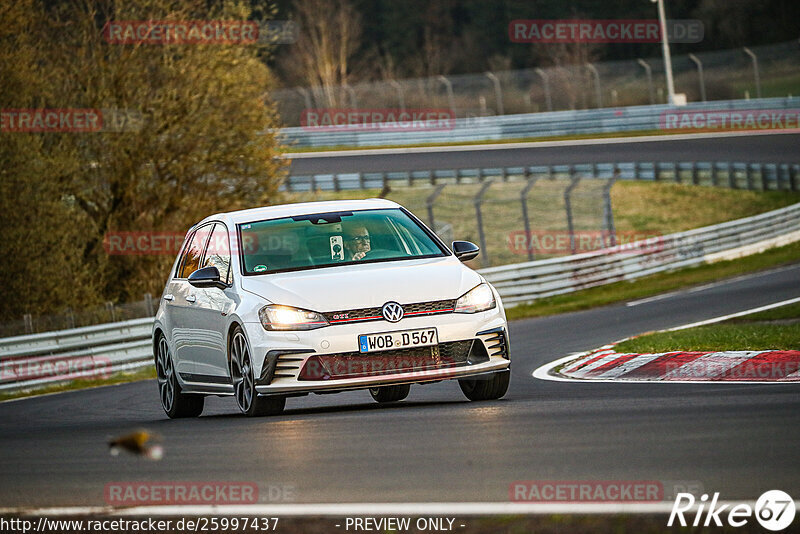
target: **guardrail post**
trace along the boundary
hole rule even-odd
[[[332,175],[333,181],[333,187],[335,192],[339,192],[340,190],[339,176],[338,174],[334,174]]]
[[[752,172],[752,168],[750,163],[745,163],[745,169],[747,188],[749,190],[753,190],[754,188]]]
[[[789,173],[790,187],[792,191],[796,191],[800,190],[800,183],[798,183],[798,170],[797,165],[789,164]]]
[[[736,178],[735,173],[735,169],[732,162],[728,162],[727,167],[728,172],[728,176],[729,188],[733,189],[737,189]]]
[[[652,106],[655,102],[652,74],[652,70],[650,66],[647,62],[640,58],[636,62],[645,69],[648,84],[649,102]]]
[[[504,108],[503,103],[502,90],[500,82],[497,76],[492,72],[486,72],[485,74],[490,80],[493,83],[495,94],[497,110],[496,115],[504,115]]]
[[[482,219],[481,206],[484,195],[493,182],[491,178],[484,181],[479,191],[474,198],[474,204],[476,211],[476,220],[479,236],[482,260],[483,267],[487,267],[489,264],[488,252],[486,248],[486,242]]]
[[[393,86],[396,90],[398,94],[398,99],[401,112],[405,112],[405,103],[403,90],[401,85],[395,80],[389,80],[389,84]]]
[[[659,182],[660,180],[660,171],[658,162],[653,162],[653,176],[654,182]]]
[[[573,174],[570,185],[566,188],[564,194],[565,208],[567,221],[568,231],[570,238],[571,253],[576,254],[575,234],[571,203],[571,195],[573,190],[578,184],[581,179],[581,176],[577,174]]]
[[[426,202],[427,211],[431,229],[435,232],[434,205],[435,201],[442,191],[447,184],[439,184],[435,189],[433,193],[427,197]]]
[[[549,76],[544,70],[540,68],[535,68],[534,72],[541,77],[543,81],[546,106],[548,111],[552,111],[552,101],[550,88],[549,81]]]
[[[351,108],[355,109],[358,108],[358,104],[354,89],[350,85],[346,83],[341,86],[342,90],[346,91],[349,95]]]
[[[360,189],[364,189],[365,188],[365,184],[363,174],[362,172],[358,172],[357,174],[359,186]]]
[[[711,176],[712,186],[718,186],[718,167],[717,162],[712,162],[711,167]]]
[[[153,316],[155,315],[155,311],[154,309],[152,295],[149,293],[145,293],[144,298],[145,306],[148,316]]]
[[[756,165],[760,174],[761,178],[761,182],[762,190],[766,192],[769,188],[767,166],[760,163],[755,164]]]
[[[756,88],[756,94],[759,99],[762,97],[761,92],[761,87],[759,69],[757,57],[755,53],[748,47],[744,47],[742,51],[751,58],[754,72],[754,77]]]
[[[33,332],[33,328],[32,315],[28,313],[23,316],[25,332],[28,334],[32,334]]]
[[[319,190],[318,189],[316,181],[316,175],[312,174],[310,178],[310,183],[311,191],[315,193]]]
[[[521,197],[520,197],[525,236],[527,255],[529,261],[534,261],[534,256],[531,244],[531,233],[527,202],[527,195],[538,179],[539,178],[535,176],[527,179],[527,183],[521,192]],[[528,173],[528,169],[526,166],[526,176]]]
[[[620,172],[615,163],[614,171],[612,176],[603,187],[604,220],[605,226],[609,236],[611,246],[615,246],[617,242],[610,192],[614,184],[620,176]]]
[[[694,185],[698,185],[699,183],[698,168],[697,163],[696,161],[692,161],[691,175],[692,179],[692,184]]]
[[[702,102],[706,102],[706,91],[704,79],[704,75],[702,63],[699,58],[695,55],[690,53],[687,57],[697,66],[699,85],[701,100]]]

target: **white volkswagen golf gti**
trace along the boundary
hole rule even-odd
[[[451,250],[413,214],[392,201],[376,199],[279,205],[210,216],[190,229],[164,289],[154,324],[153,342],[161,404],[170,418],[199,416],[207,395],[234,396],[241,411],[248,416],[281,413],[289,396],[367,389],[377,402],[399,402],[409,394],[410,385],[457,379],[464,394],[471,400],[499,399],[506,393],[511,373],[507,323],[499,294],[482,276],[461,263],[477,256],[479,248],[470,242],[454,241]]]

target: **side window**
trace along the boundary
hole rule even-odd
[[[203,260],[202,267],[213,266],[217,267],[220,273],[220,279],[227,282],[229,274],[231,261],[228,232],[226,227],[219,223],[215,225],[210,237]]]
[[[193,272],[199,268],[203,249],[209,234],[210,226],[204,226],[196,231],[193,236],[189,245],[186,249],[179,268],[177,278],[187,278]]]

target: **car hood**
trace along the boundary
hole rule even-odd
[[[261,296],[272,303],[286,305],[323,312],[383,306],[387,301],[396,301],[402,304],[457,298],[480,283],[482,279],[479,274],[465,266],[453,256],[448,257],[397,261],[335,267],[243,277],[242,282],[243,289]]]

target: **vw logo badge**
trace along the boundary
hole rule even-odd
[[[384,304],[382,308],[382,314],[385,319],[390,322],[395,323],[399,321],[403,318],[404,313],[403,309],[401,305],[395,302],[389,302]]]

